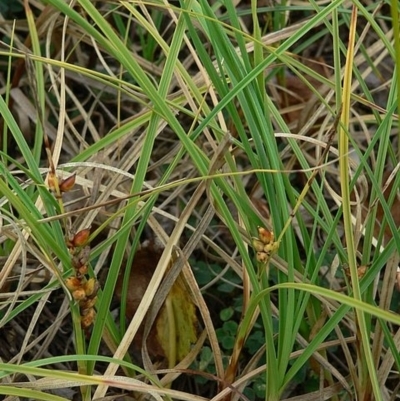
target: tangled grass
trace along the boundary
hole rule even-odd
[[[0,187],[1,228],[0,391],[6,399],[81,400],[154,398],[192,400],[394,400],[399,398],[399,194],[399,85],[400,57],[398,2],[308,1],[257,2],[157,1],[26,0],[0,3],[1,156]]]

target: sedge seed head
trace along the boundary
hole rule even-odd
[[[96,313],[94,309],[92,308],[80,312],[82,313],[81,320],[81,324],[83,328],[87,328],[91,326],[95,318]]]
[[[259,240],[265,244],[267,244],[273,242],[274,242],[274,233],[262,227],[258,227],[259,239]]]
[[[67,192],[71,190],[72,190],[75,185],[76,179],[76,174],[74,174],[69,177],[61,181],[61,182],[59,185],[60,191],[63,192]]]
[[[83,247],[88,241],[90,234],[90,229],[83,229],[74,235],[72,242],[75,247]]]
[[[74,277],[70,277],[65,280],[65,283],[68,289],[72,292],[80,288],[81,288],[82,284],[80,279],[76,277],[72,276]]]
[[[72,264],[75,269],[79,269],[83,266],[88,264],[90,257],[90,253],[91,249],[90,246],[84,246],[83,248],[79,250],[79,253],[72,258]]]
[[[273,243],[269,243],[264,246],[263,251],[269,255],[271,255],[277,251],[279,247],[279,246],[278,242],[271,242]]]
[[[257,252],[256,257],[257,261],[261,263],[266,263],[268,259],[268,254],[264,252]]]
[[[86,298],[86,294],[84,289],[82,288],[78,288],[72,292],[72,297],[77,301],[81,301],[85,299]]]
[[[97,296],[94,297],[89,299],[85,299],[81,301],[80,302],[79,304],[81,309],[81,313],[84,311],[91,309],[94,307],[97,301]]]
[[[262,241],[261,241],[257,238],[252,238],[252,245],[254,249],[258,252],[262,252],[264,248],[264,245]]]
[[[97,280],[95,278],[91,278],[84,284],[84,288],[86,296],[87,297],[93,297],[96,295],[99,288]]]
[[[88,271],[88,267],[87,265],[83,265],[76,269],[76,274],[81,277],[82,276],[86,275]]]

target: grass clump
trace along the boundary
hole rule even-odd
[[[2,225],[0,289],[2,297],[0,319],[2,338],[0,394],[36,399],[97,399],[108,396],[227,400],[231,399],[272,400],[315,398],[378,400],[398,398],[398,323],[399,178],[398,79],[400,52],[395,28],[398,15],[397,2],[389,4],[353,1],[262,3],[254,1],[110,2],[83,0],[67,3],[61,0],[25,1],[12,8],[1,3],[1,148],[0,201]]]

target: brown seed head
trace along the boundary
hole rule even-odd
[[[257,261],[263,263],[267,262],[268,258],[269,255],[267,253],[263,252],[257,252],[256,257]]]
[[[85,293],[84,288],[78,288],[72,292],[72,297],[77,301],[81,301],[85,299],[86,298],[86,294]]]
[[[92,308],[82,311],[81,322],[81,324],[83,328],[87,328],[92,325],[93,322],[95,318],[96,314],[95,310]]]
[[[61,182],[59,185],[60,191],[63,192],[67,192],[71,190],[74,186],[76,181],[76,174],[74,174],[69,177],[61,181]]]
[[[84,314],[86,310],[90,309],[94,307],[97,301],[97,296],[94,296],[93,298],[81,300],[79,304],[81,310],[81,314]]]
[[[84,266],[80,266],[77,270],[76,268],[76,275],[79,277],[81,277],[87,274],[88,272],[88,266],[86,265],[82,265]]]
[[[365,274],[367,270],[367,266],[363,265],[364,266],[359,266],[357,269],[357,273],[359,278],[361,279]]]
[[[81,288],[82,284],[80,279],[76,277],[70,277],[65,280],[65,283],[68,289],[72,292],[80,288]]]
[[[90,234],[90,229],[83,229],[74,235],[72,242],[75,247],[83,247],[88,241]]]
[[[73,256],[72,260],[72,264],[75,269],[78,269],[89,262],[91,249],[90,246],[86,246],[81,249],[77,255]]]
[[[94,278],[90,278],[83,286],[85,291],[86,297],[94,297],[97,293],[99,289],[99,285],[96,279]]]
[[[269,243],[274,242],[274,233],[262,227],[258,227],[259,238],[264,244],[268,244]]]

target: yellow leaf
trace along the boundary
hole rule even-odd
[[[192,346],[197,340],[197,326],[196,307],[192,300],[182,277],[179,276],[168,295],[164,305],[157,318],[156,325],[157,338],[159,343],[164,351],[167,358],[169,367],[173,367],[185,357],[190,351]]]

